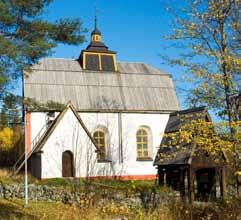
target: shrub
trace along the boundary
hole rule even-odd
[[[13,130],[7,127],[5,128],[3,128],[0,132],[0,149],[3,150],[8,150],[12,148],[14,143],[14,134]]]
[[[21,127],[16,127],[13,129],[6,127],[1,130],[0,131],[0,167],[7,167],[12,166],[18,157],[19,155],[23,153],[22,149],[24,145],[23,142],[23,138],[22,134]]]

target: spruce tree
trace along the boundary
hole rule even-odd
[[[0,96],[6,91],[6,86],[10,84],[12,80],[16,79],[22,75],[22,70],[37,62],[41,58],[50,54],[53,48],[57,46],[58,43],[62,43],[72,45],[78,45],[84,41],[84,33],[85,31],[82,27],[82,22],[78,19],[60,19],[54,22],[51,22],[43,18],[44,13],[46,8],[51,4],[52,0],[0,0]]]

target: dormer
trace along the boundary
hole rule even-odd
[[[102,42],[102,36],[100,31],[98,30],[97,25],[97,19],[95,16],[95,27],[93,31],[91,33],[91,41],[90,43],[85,50],[82,50],[80,56],[79,61],[81,65],[83,70],[96,71],[112,72],[116,72],[118,71],[116,61],[116,52],[112,51],[110,51],[106,45]]]

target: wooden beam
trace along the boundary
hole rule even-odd
[[[185,196],[185,172],[184,168],[180,168],[180,172],[179,170],[180,174],[180,181],[179,179],[180,183],[180,194],[182,198]]]
[[[164,172],[160,167],[158,170],[159,179],[158,177],[159,182],[158,182],[160,186],[164,186]]]
[[[226,178],[226,166],[223,166],[222,171],[222,176],[221,174],[222,178],[222,196],[224,199],[227,195],[227,191]]]
[[[219,168],[219,177],[220,191],[220,197],[223,197],[223,190],[222,177],[222,169],[224,168]]]
[[[194,204],[193,203],[195,197],[194,192],[194,171],[192,167],[190,166],[188,170],[188,188],[189,200],[190,204]]]

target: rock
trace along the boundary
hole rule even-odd
[[[156,204],[165,202],[164,196],[163,192],[153,194],[153,192],[138,192],[129,194],[124,191],[120,191],[115,192],[106,190],[104,192],[100,190],[99,192],[93,191],[86,192],[84,191],[79,192],[75,190],[72,192],[54,187],[52,187],[45,185],[41,185],[29,184],[28,187],[29,199],[33,201],[61,202],[65,204],[77,204],[82,207],[92,206],[90,207],[98,206],[102,207],[107,205],[111,203],[117,205],[125,206],[129,208],[135,208],[143,206],[149,208]],[[0,198],[4,198],[8,199],[15,198],[24,199],[24,184],[0,184]],[[170,195],[165,194],[166,198]]]

